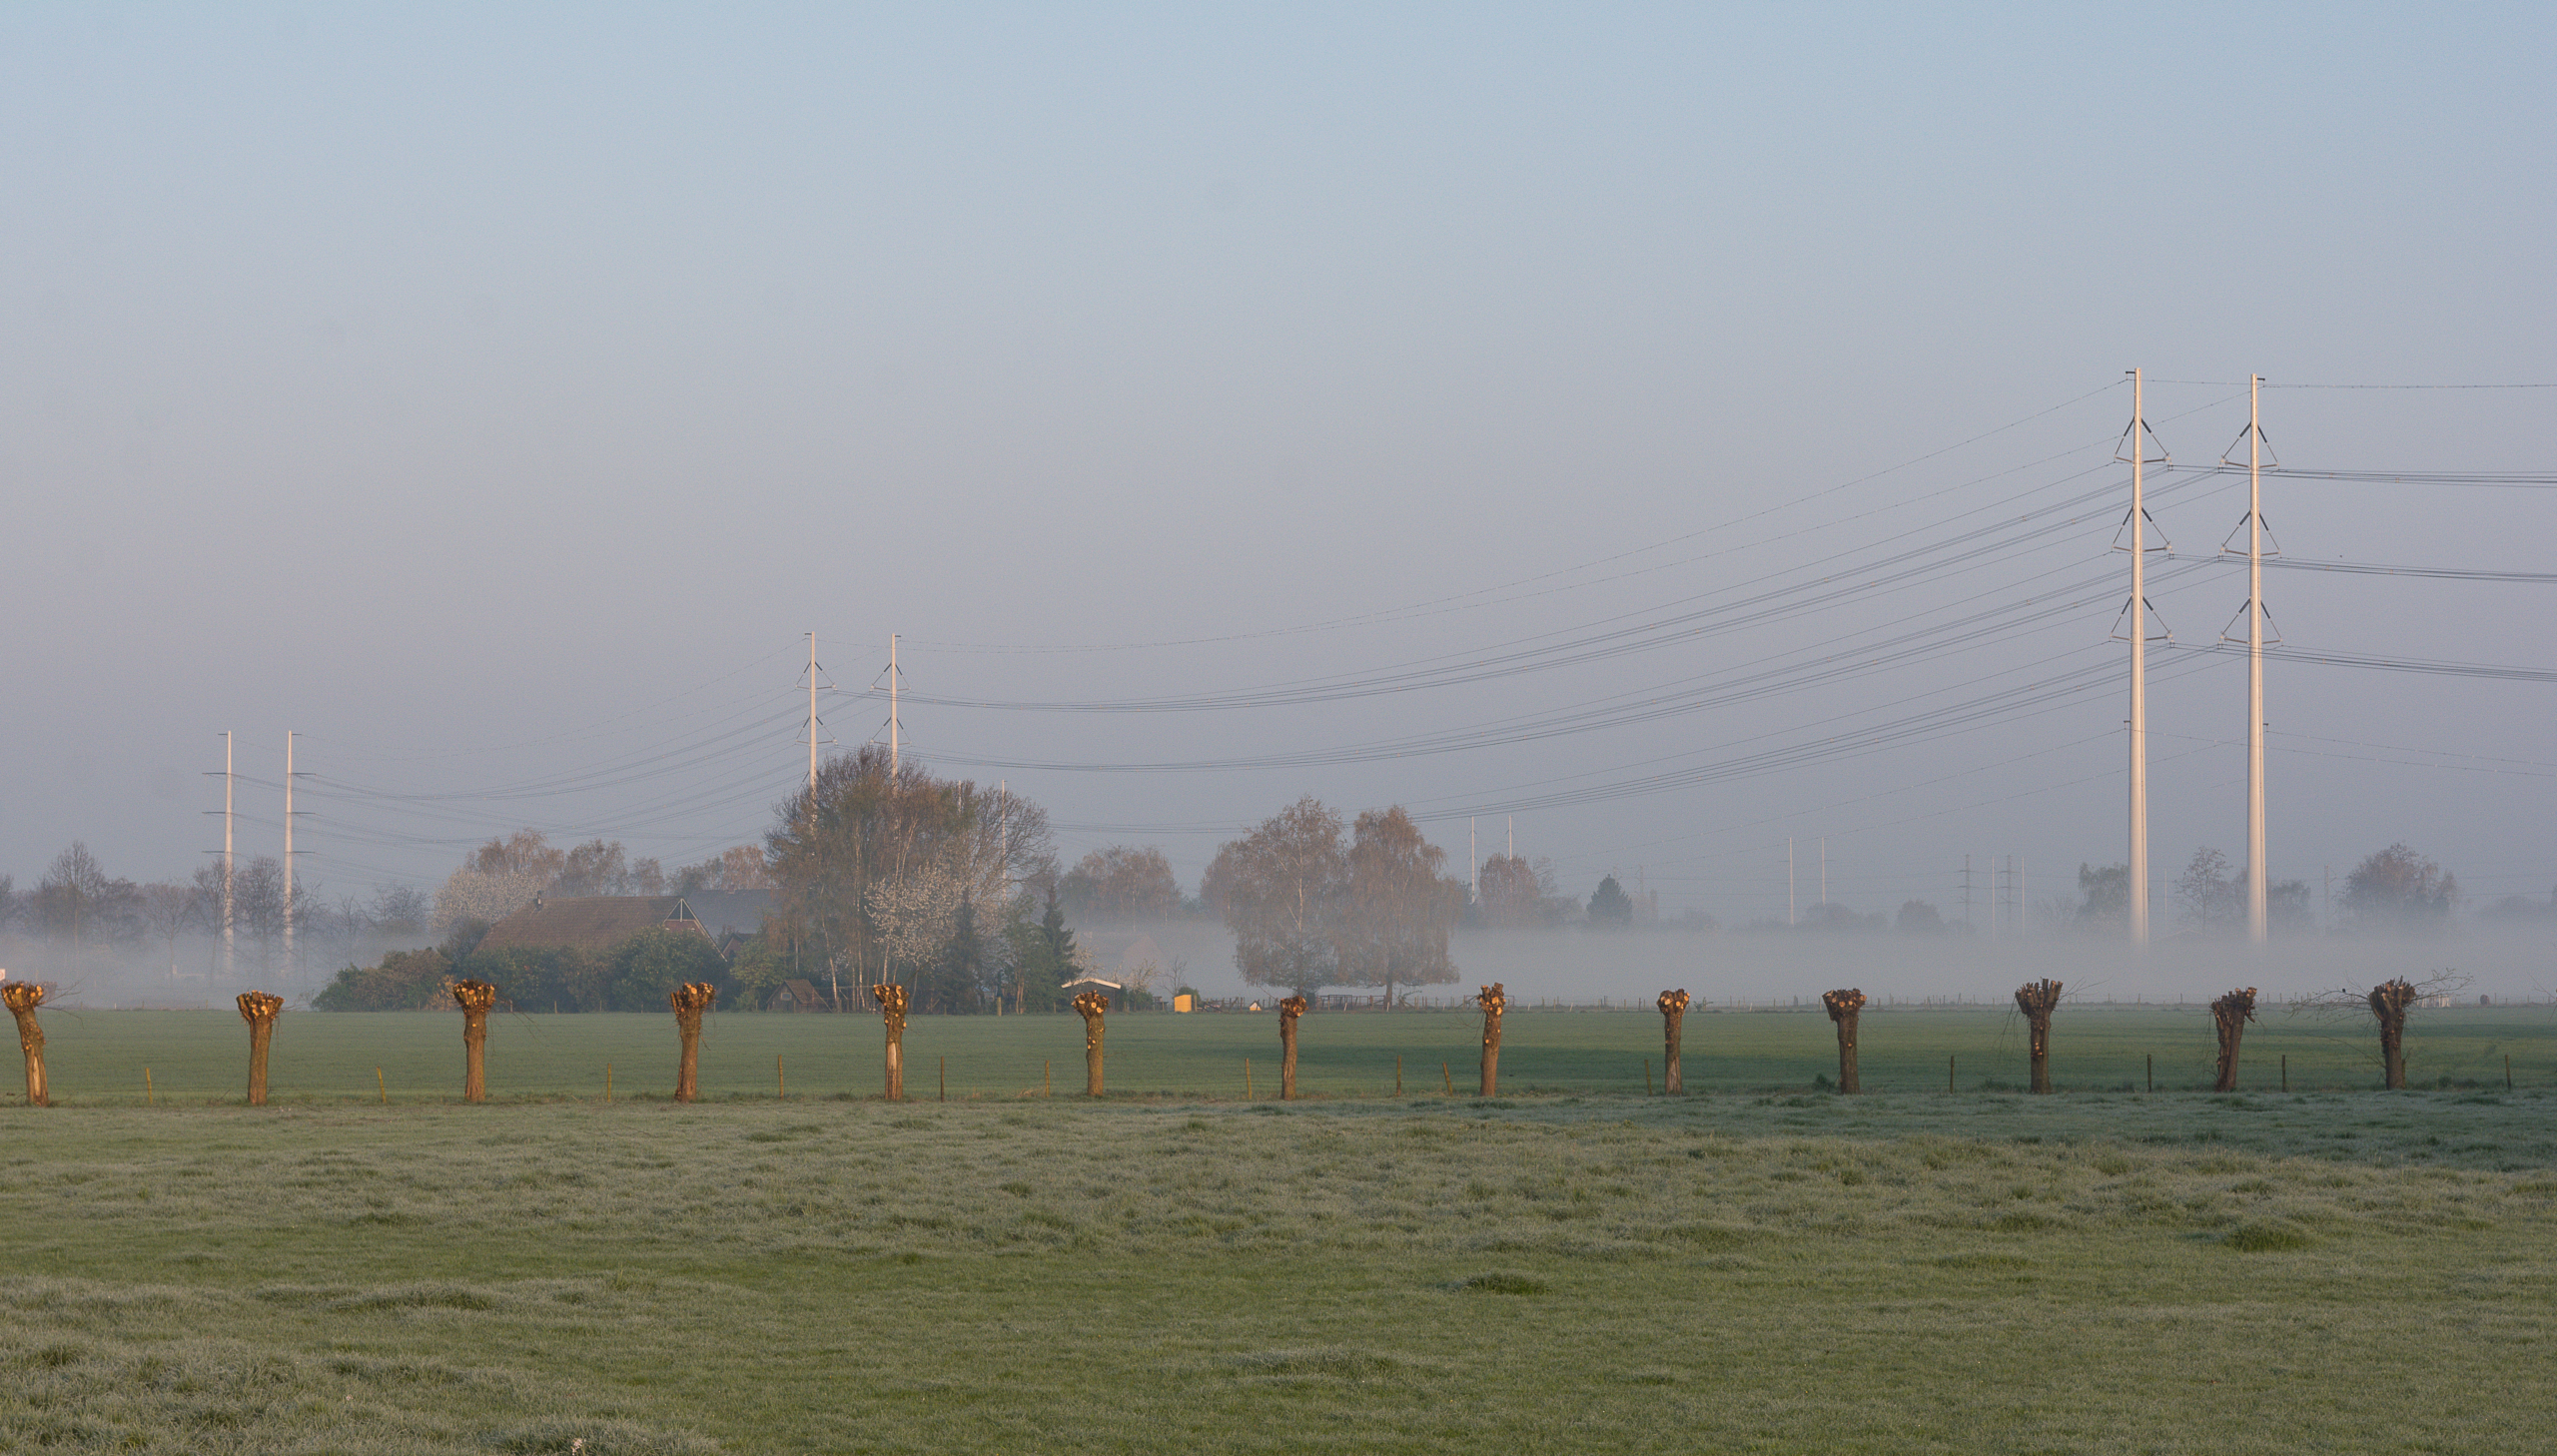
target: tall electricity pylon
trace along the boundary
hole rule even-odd
[[[2130,599],[2125,609],[2131,652],[2129,702],[2129,853],[2126,916],[2129,939],[2135,946],[2145,946],[2149,940],[2148,889],[2145,656],[2150,610],[2144,594],[2145,530],[2150,523],[2144,505],[2144,465],[2149,462],[2166,463],[2169,458],[2161,446],[2153,462],[2146,449],[2155,439],[2144,423],[2142,370],[2130,370],[2133,387],[2133,415],[2124,435],[2131,447],[2127,455],[2118,449],[2117,457],[2131,464],[2131,500],[2127,522],[2128,546],[2131,562]],[[2161,532],[2159,550],[2169,550]]]

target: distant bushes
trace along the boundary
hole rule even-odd
[[[443,1008],[445,983],[458,979],[478,979],[497,985],[501,1002],[520,1012],[660,1011],[666,1008],[668,994],[681,983],[706,981],[726,992],[730,985],[729,969],[709,941],[695,933],[652,928],[638,933],[600,954],[571,948],[516,948],[451,956],[437,949],[391,953],[373,967],[347,966],[313,1002],[324,1011],[403,1011]]]
[[[443,984],[453,976],[453,962],[437,949],[388,953],[374,968],[347,967],[315,998],[314,1007],[326,1011],[401,1011],[426,1008],[440,993]]]

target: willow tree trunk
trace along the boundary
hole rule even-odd
[[[250,1062],[248,1092],[248,1105],[263,1105],[267,1103],[270,1045],[277,1019],[283,1007],[282,997],[254,990],[241,994],[237,999],[238,1009],[250,1030]]]
[[[1104,1050],[1105,1018],[1108,1007],[1108,997],[1096,992],[1085,992],[1075,998],[1073,1008],[1084,1017],[1087,1028],[1087,1048],[1088,1095],[1097,1098],[1104,1096]]]
[[[43,1059],[44,1036],[36,1016],[36,1010],[45,997],[44,987],[33,983],[21,982],[0,986],[0,1004],[5,1004],[15,1019],[25,1060],[27,1101],[30,1106],[49,1106],[49,1094]]]
[[[910,996],[909,989],[900,985],[882,984],[872,990],[881,1012],[885,1038],[885,1096],[891,1102],[904,1100],[903,1085],[904,1065],[902,1039],[906,1028]]]
[[[1307,1010],[1308,1002],[1304,996],[1297,994],[1278,1002],[1279,1034],[1282,1046],[1280,1095],[1282,1100],[1293,1100],[1296,1094],[1297,1037],[1297,1020]]]
[[[1683,1094],[1682,1056],[1683,1017],[1691,1003],[1689,993],[1682,989],[1661,992],[1656,1003],[1664,1019],[1664,1094]]]
[[[1480,1077],[1480,1095],[1487,1097],[1497,1094],[1499,1053],[1506,1002],[1503,984],[1495,983],[1481,988],[1476,1001],[1484,1015]]]
[[[487,1017],[495,999],[496,988],[493,984],[472,980],[463,980],[452,985],[451,992],[464,1017],[464,1038],[466,1057],[464,1100],[475,1103],[485,1101],[484,1048],[487,1036]]]
[[[2257,994],[2255,987],[2232,991],[2215,1000],[2211,1005],[2218,1045],[2217,1071],[2214,1091],[2221,1092],[2236,1092],[2241,1035],[2244,1025],[2253,1019]]]
[[[2049,1043],[2051,1019],[2062,992],[2062,983],[2046,979],[2019,988],[2015,995],[2016,1002],[2029,1027],[2031,1092],[2038,1094],[2052,1092],[2049,1065]]]
[[[1822,1002],[1835,1026],[1839,1052],[1839,1091],[1843,1093],[1860,1093],[1858,1058],[1858,1028],[1861,1009],[1868,1000],[1859,988],[1828,991],[1822,995]]]
[[[2384,1066],[2385,1085],[2388,1090],[2403,1090],[2406,1086],[2403,1037],[2407,1013],[2416,998],[2415,988],[2401,979],[2395,979],[2372,989],[2367,1000],[2379,1024]]]
[[[669,993],[670,1007],[676,1019],[680,1043],[678,1076],[674,1097],[679,1102],[692,1102],[697,1096],[697,1057],[704,1016],[715,1000],[716,988],[708,983],[685,983]]]

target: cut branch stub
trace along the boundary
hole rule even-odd
[[[1109,999],[1101,993],[1088,991],[1078,995],[1071,1005],[1085,1020],[1087,1028],[1087,1048],[1088,1095],[1098,1098],[1104,1094],[1104,1053],[1105,1017],[1109,1007]]]
[[[1503,1020],[1507,1004],[1504,988],[1501,982],[1482,987],[1474,1001],[1484,1015],[1480,1077],[1480,1095],[1488,1097],[1497,1093],[1498,1066]]]
[[[697,1092],[697,1056],[704,1014],[710,1010],[715,1000],[716,988],[708,983],[684,983],[669,993],[669,1003],[677,1023],[680,1046],[678,1077],[674,1096],[677,1101],[688,1102],[695,1099]]]
[[[265,1105],[267,1100],[270,1044],[276,1022],[284,1005],[282,997],[260,991],[253,990],[237,996],[237,1006],[250,1031],[251,1047],[248,1097],[249,1105]]]
[[[880,984],[871,989],[880,1010],[885,1034],[886,1098],[891,1101],[903,1100],[903,1071],[902,1039],[906,1029],[910,1002],[910,988],[895,984]]]
[[[2213,1001],[2210,1005],[2218,1043],[2218,1054],[2215,1092],[2235,1092],[2241,1036],[2245,1024],[2255,1019],[2257,990],[2250,987],[2231,991]]]
[[[2049,1038],[2052,1015],[2061,998],[2063,983],[2046,979],[2021,986],[2015,994],[2016,1003],[2027,1020],[2030,1035],[2031,1091],[2036,1093],[2049,1093],[2052,1090],[2049,1068]]]
[[[25,1059],[27,1097],[29,1106],[49,1106],[49,1096],[43,1060],[44,1037],[35,1012],[45,997],[45,987],[31,982],[16,982],[0,986],[0,1005],[5,1005],[15,1019]]]
[[[1821,999],[1829,1017],[1835,1025],[1839,1052],[1839,1091],[1845,1093],[1860,1092],[1858,1057],[1858,1026],[1860,1013],[1868,998],[1858,989],[1850,988],[1824,992]]]
[[[497,988],[491,983],[465,979],[451,984],[450,993],[463,1014],[466,1061],[464,1099],[470,1102],[485,1101],[484,1048],[487,1035],[487,1016],[496,999]]]
[[[2403,1090],[2405,1086],[2405,1069],[2403,1037],[2407,1013],[2418,997],[2417,989],[2402,979],[2393,979],[2372,989],[2366,999],[2379,1024],[2385,1074],[2385,1085],[2388,1090]]]
[[[1295,1099],[1295,1080],[1297,1057],[1297,1021],[1308,1008],[1308,1000],[1300,993],[1281,1000],[1278,1005],[1279,1032],[1282,1048],[1281,1071],[1281,1100]]]
[[[1656,1003],[1664,1021],[1664,1093],[1669,1094],[1683,1094],[1683,1079],[1681,1066],[1683,1017],[1691,1004],[1690,994],[1683,989],[1660,992]]]

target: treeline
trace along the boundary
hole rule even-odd
[[[449,985],[458,980],[481,980],[498,986],[502,1002],[512,1010],[530,1012],[664,1011],[669,993],[685,983],[709,982],[727,991],[736,987],[730,963],[701,934],[653,929],[639,932],[600,954],[559,947],[456,952],[442,947],[388,954],[374,967],[347,967],[313,1001],[318,1010],[356,1012],[450,1009]]]
[[[202,866],[189,881],[140,882],[111,874],[83,842],[76,841],[53,859],[35,885],[20,891],[12,876],[0,875],[0,930],[48,942],[75,962],[91,951],[131,956],[159,945],[175,961],[179,941],[190,935],[217,936],[223,925],[224,884],[219,863]],[[365,942],[426,932],[430,910],[427,898],[408,887],[385,887],[368,900],[330,895],[319,882],[303,877],[288,891],[281,861],[262,856],[237,861],[230,884],[231,921],[238,953],[254,967],[273,967],[279,961],[288,923],[305,946],[322,955]]]

